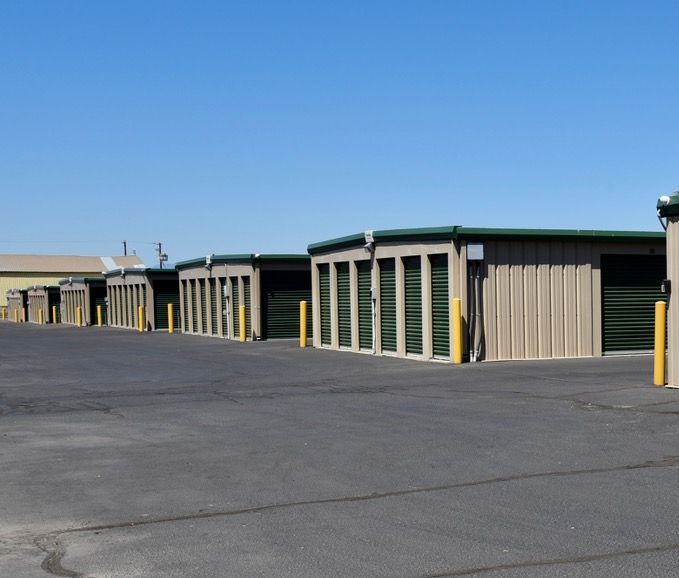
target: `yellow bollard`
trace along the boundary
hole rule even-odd
[[[246,342],[246,306],[240,306],[239,311],[239,320],[240,342]]]
[[[173,309],[173,305],[172,303],[168,303],[167,307],[168,315],[168,332],[171,334],[175,333],[174,332],[174,324]]]
[[[14,311],[14,319],[15,323],[17,323],[19,322],[19,318],[18,311],[16,308]]]
[[[660,387],[665,385],[665,345],[666,317],[666,303],[663,301],[657,301],[655,305],[655,332],[654,355],[654,385]]]
[[[307,301],[300,301],[300,347],[303,348],[307,346]]]
[[[97,305],[97,323],[98,327],[102,327],[103,325],[103,316],[102,307],[101,305]]]
[[[22,321],[24,324],[27,320],[27,312],[25,307],[23,307],[22,310]]]
[[[452,303],[453,341],[453,364],[461,364],[463,360],[463,348],[462,327],[461,298],[454,298]]]
[[[144,330],[144,307],[142,306],[138,306],[138,328],[139,332],[143,332]]]
[[[57,323],[57,306],[52,306],[52,323],[55,324]]]
[[[82,309],[81,307],[77,307],[76,312],[77,323],[77,327],[82,327]]]
[[[38,316],[39,318],[38,320],[39,324],[43,324],[44,322],[44,315],[43,310],[41,307],[38,312]]]

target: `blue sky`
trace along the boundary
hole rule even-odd
[[[325,2],[18,1],[0,0],[0,252],[118,254],[123,238],[151,265],[154,241],[161,240],[172,261],[218,252],[303,252],[308,243],[373,229],[447,225],[658,230],[654,200],[679,188],[679,121],[676,31],[678,2],[499,1]]]

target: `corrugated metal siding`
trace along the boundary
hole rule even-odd
[[[198,333],[198,308],[196,290],[196,286],[197,280],[189,281],[190,286],[191,296],[192,328],[191,328],[193,333]]]
[[[485,254],[483,287],[485,359],[522,359],[527,358],[593,356],[595,337],[593,330],[593,246],[591,242],[573,242],[551,241],[542,242],[502,241],[486,241],[484,245]]]
[[[199,279],[200,299],[201,321],[201,332],[203,335],[207,334],[207,292],[205,279]]]
[[[331,345],[331,316],[330,293],[330,285],[329,264],[321,264],[318,266],[320,290],[321,334],[321,343],[324,345]]]
[[[185,333],[189,331],[189,325],[190,321],[189,316],[189,300],[188,281],[182,281],[181,285],[183,293],[183,308],[184,322],[182,326],[182,331]]]
[[[450,357],[450,322],[449,299],[449,288],[448,255],[442,254],[430,256],[431,270],[432,334],[433,355],[439,357]]]
[[[352,343],[351,336],[351,310],[350,283],[349,262],[336,263],[337,281],[338,322],[339,340],[340,347],[351,347]]]
[[[380,307],[381,349],[384,351],[395,352],[397,348],[396,316],[396,289],[395,260],[392,258],[379,260],[380,280]]]
[[[232,290],[231,297],[231,313],[233,320],[233,339],[239,339],[240,333],[240,309],[239,290],[238,277],[230,277]]]
[[[244,303],[246,310],[246,339],[252,339],[251,313],[251,284],[249,276],[244,276],[243,279]]]
[[[406,354],[422,354],[423,346],[422,321],[422,288],[421,265],[421,258],[417,256],[415,257],[408,257],[403,259],[405,279],[405,320]]]
[[[294,338],[299,337],[300,317],[300,301],[307,301],[307,335],[311,337],[311,297],[310,274],[306,272],[270,272],[262,273],[262,305],[264,333],[263,337],[267,339]]]
[[[228,300],[224,293],[224,287],[227,287],[227,278],[223,277],[225,278],[220,278],[220,285],[222,289],[221,301],[222,309],[220,313],[222,321],[222,333],[223,337],[227,338],[230,336],[229,329],[228,304]]]
[[[218,303],[217,286],[216,279],[212,278],[208,280],[210,288],[210,304],[211,326],[211,334],[214,336],[218,335],[218,310],[219,308]]]
[[[371,262],[366,260],[357,262],[358,311],[359,333],[359,345],[360,349],[372,349],[373,345],[373,330],[372,326],[373,320],[371,289],[372,285],[371,274]]]

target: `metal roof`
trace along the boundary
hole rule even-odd
[[[537,240],[597,240],[613,242],[635,242],[664,241],[666,233],[654,231],[619,231],[564,229],[527,229],[505,228],[482,228],[458,226],[443,227],[379,230],[372,231],[373,238],[376,243],[383,242],[408,242],[438,240],[510,239]],[[360,233],[315,243],[308,245],[308,251],[311,255],[322,252],[363,245],[365,241],[365,233]],[[679,210],[679,197],[676,205]]]
[[[118,267],[130,267],[143,264],[138,256],[115,256],[111,257],[89,256],[55,255],[33,255],[11,254],[0,254],[0,273],[8,272],[31,273],[66,273],[70,272],[83,273],[101,273],[111,269],[111,265]]]

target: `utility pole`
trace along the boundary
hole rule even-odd
[[[156,252],[158,257],[159,263],[159,268],[163,270],[163,263],[167,261],[168,260],[168,256],[167,254],[162,252],[162,242],[158,242],[153,244],[156,246]]]
[[[123,252],[124,256],[127,256],[127,241],[125,240],[122,241],[123,247]]]

